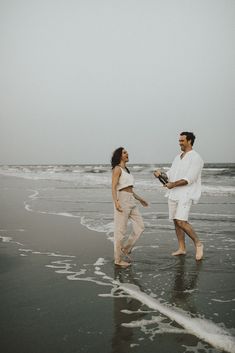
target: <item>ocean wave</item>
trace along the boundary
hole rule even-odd
[[[111,188],[111,171],[110,166],[104,165],[69,166],[57,165],[55,166],[0,166],[0,175],[16,177],[33,180],[47,180],[68,183],[74,187],[76,186],[80,188],[92,187],[101,188]],[[235,179],[233,175],[234,168],[206,168],[203,170],[204,176],[202,179],[202,193],[206,195],[235,195]],[[134,165],[132,166],[134,177],[136,172],[135,184],[136,188],[144,190],[156,190],[164,193],[165,191],[160,182],[153,177],[152,172],[155,168],[151,165],[146,166],[138,165]],[[223,178],[219,177],[219,173],[225,173]],[[213,176],[210,175],[213,170]]]
[[[202,194],[213,195],[235,195],[235,186],[227,185],[229,186],[219,185],[202,185]]]
[[[82,216],[81,219],[81,224],[90,230],[97,231],[95,232],[100,232],[104,233],[108,235],[112,234],[114,230],[114,223],[112,222],[108,222],[103,219],[107,217],[106,215],[101,215],[99,220],[94,218]]]

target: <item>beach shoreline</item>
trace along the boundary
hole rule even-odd
[[[38,199],[32,198],[36,191],[43,189],[47,195],[51,187],[48,181],[38,181],[4,176],[0,176],[1,199],[0,214],[1,229],[0,234],[0,278],[2,285],[0,297],[3,304],[1,310],[1,345],[4,349],[4,353],[35,353],[108,352],[153,352],[157,344],[161,352],[169,353],[176,346],[179,353],[189,351],[190,347],[198,347],[204,352],[221,352],[208,342],[208,337],[200,338],[199,326],[196,322],[193,332],[187,331],[187,324],[193,317],[200,318],[203,312],[205,318],[216,325],[219,337],[225,342],[227,351],[230,343],[225,340],[226,336],[223,332],[221,322],[225,323],[227,333],[233,336],[234,320],[227,313],[234,310],[234,290],[232,282],[233,271],[229,264],[229,257],[224,257],[223,252],[215,253],[208,238],[202,239],[206,246],[206,258],[200,265],[195,262],[193,245],[188,243],[189,250],[187,256],[180,259],[169,256],[175,241],[172,225],[166,225],[165,231],[150,232],[149,227],[139,241],[133,254],[134,262],[130,269],[124,270],[115,268],[113,262],[113,244],[104,232],[95,232],[80,224],[81,217],[64,216],[56,209],[42,213],[35,203],[45,202],[45,196],[41,193],[37,194]],[[184,311],[179,320],[174,319],[175,310],[162,313],[169,305]],[[67,197],[68,189],[59,185],[59,196],[56,201],[61,201],[61,194]],[[163,202],[160,217],[167,206]],[[106,207],[105,203],[100,209],[101,215]],[[205,333],[209,327],[205,319]],[[92,212],[92,202],[87,205]],[[148,225],[148,213],[144,221]],[[186,320],[186,325],[182,327],[182,320]],[[53,199],[57,195],[53,188]],[[50,198],[49,204],[55,207]]]

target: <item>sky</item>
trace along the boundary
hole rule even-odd
[[[200,153],[205,162],[235,162],[235,98],[235,0],[0,0],[0,164],[66,164],[109,163],[113,150],[122,145],[129,151],[130,163],[170,163],[179,151],[178,138],[181,131],[193,131],[196,136],[194,148]]]

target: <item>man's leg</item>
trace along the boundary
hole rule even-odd
[[[173,256],[184,255],[186,254],[185,241],[185,234],[182,228],[178,225],[177,220],[174,219],[175,231],[177,236],[178,242],[179,247],[178,250],[172,253]]]
[[[174,221],[176,236],[177,234],[178,244],[178,250],[172,253],[173,256],[184,255],[186,254],[185,243],[185,235],[183,230],[178,226],[176,218],[176,213],[178,209],[178,206],[179,202],[174,200],[168,199],[169,218],[170,220]]]
[[[180,229],[184,232],[193,240],[196,250],[196,260],[201,260],[203,256],[203,245],[200,241],[196,233],[192,227],[187,221],[179,220],[176,219],[175,222]]]
[[[190,199],[188,202],[183,202],[179,201],[176,208],[174,219],[175,224],[177,228],[176,229],[180,228],[182,232],[181,232],[179,230],[177,235],[177,237],[179,233],[178,241],[180,238],[181,244],[181,246],[183,246],[182,237],[182,233],[183,231],[185,233],[193,240],[196,250],[196,260],[201,260],[203,256],[203,246],[198,237],[192,226],[188,223],[188,218],[192,202]]]

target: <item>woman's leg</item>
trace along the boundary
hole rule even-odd
[[[122,251],[123,245],[123,241],[125,237],[127,229],[128,220],[130,212],[130,210],[128,200],[129,195],[126,193],[120,193],[119,196],[119,201],[122,208],[122,212],[118,211],[114,208],[114,261],[117,265],[124,261],[122,261],[122,257],[123,253]]]
[[[124,249],[126,254],[130,253],[134,245],[139,238],[142,233],[143,233],[144,229],[144,224],[143,219],[137,207],[135,206],[131,211],[129,217],[131,219],[132,223],[133,231],[129,237],[125,245],[125,249]]]

